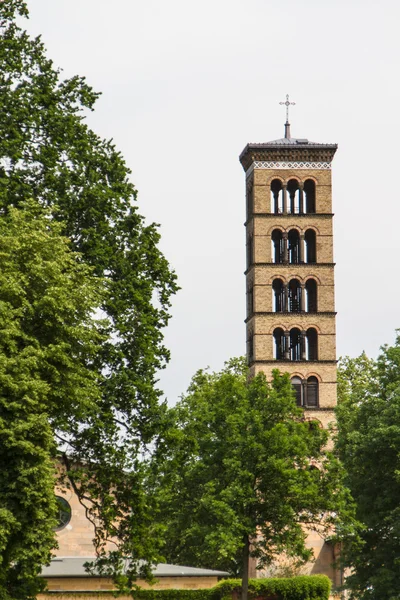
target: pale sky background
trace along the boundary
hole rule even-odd
[[[291,135],[319,142],[340,144],[333,165],[333,202],[335,234],[337,337],[338,355],[357,355],[363,350],[375,357],[381,344],[394,342],[394,330],[400,326],[399,229],[400,203],[400,134],[399,31],[400,5],[398,0],[200,0],[27,0],[32,15],[26,28],[35,35],[40,33],[54,63],[64,69],[64,76],[85,75],[89,83],[102,95],[87,122],[101,137],[113,138],[132,171],[132,179],[139,191],[139,210],[149,220],[161,224],[161,248],[178,275],[182,289],[173,300],[172,318],[165,337],[173,356],[161,379],[161,385],[171,403],[186,389],[192,375],[199,367],[221,368],[225,359],[245,353],[245,242],[243,225],[245,218],[244,173],[237,157],[247,142],[263,142],[283,137],[285,113],[280,103],[288,92],[297,105],[291,108]]]

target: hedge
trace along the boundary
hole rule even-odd
[[[331,587],[330,579],[322,574],[313,576],[300,576],[289,578],[279,578],[253,579],[249,580],[249,599],[282,600],[328,600]],[[134,591],[133,596],[134,600],[226,600],[234,598],[240,598],[241,580],[235,579],[228,579],[221,582],[211,589],[191,590],[181,590],[177,589],[159,590],[151,589]]]

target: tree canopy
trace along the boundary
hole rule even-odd
[[[4,0],[0,5],[0,195],[0,214],[7,216],[10,207],[25,207],[28,199],[49,210],[47,219],[59,223],[58,235],[65,236],[70,240],[71,250],[81,253],[79,261],[93,268],[92,275],[101,280],[103,290],[98,310],[106,321],[105,336],[90,365],[97,386],[95,415],[80,414],[75,399],[87,389],[77,369],[75,381],[62,378],[52,386],[53,411],[50,420],[55,444],[64,450],[59,457],[64,467],[64,485],[72,485],[96,525],[96,548],[102,556],[108,537],[119,538],[119,549],[111,558],[115,568],[121,555],[132,557],[132,576],[140,558],[152,562],[158,558],[156,535],[150,535],[151,509],[144,499],[143,462],[148,446],[159,433],[163,412],[157,382],[157,371],[165,366],[169,354],[163,343],[163,328],[169,320],[170,297],[177,289],[175,276],[158,247],[159,235],[157,225],[145,223],[136,206],[137,195],[124,160],[112,142],[102,139],[87,127],[85,116],[93,107],[98,96],[80,75],[65,80],[47,56],[41,38],[32,39],[20,26],[28,11],[24,0]],[[53,323],[39,322],[31,334],[41,340],[47,330],[50,338],[59,322],[55,306]],[[66,401],[67,388],[71,398]]]
[[[103,283],[70,247],[68,240],[60,235],[61,225],[57,223],[33,201],[18,208],[11,208],[0,216],[0,459],[2,467],[0,474],[1,497],[0,506],[0,598],[23,599],[35,598],[41,585],[37,577],[55,545],[54,533],[56,508],[54,490],[57,449],[55,435],[70,439],[79,434],[79,423],[88,423],[97,418],[97,403],[100,395],[99,374],[94,367],[103,338],[105,322],[94,318],[93,313],[102,303]]]
[[[317,422],[306,420],[302,409],[296,406],[289,376],[274,372],[271,385],[261,373],[249,381],[244,359],[232,359],[220,373],[197,372],[181,401],[169,413],[174,426],[169,430],[169,438],[158,448],[156,476],[162,507],[161,516],[166,521],[167,559],[199,566],[219,568],[242,575],[244,596],[246,592],[249,556],[257,558],[259,567],[264,567],[282,552],[305,561],[311,557],[311,551],[305,547],[305,527],[314,528],[324,535],[332,535],[335,526],[351,524],[351,508],[346,506],[347,492],[342,483],[342,472],[339,464],[325,449],[328,434]]]
[[[344,557],[346,565],[352,570],[347,582],[352,591],[352,598],[366,600],[397,599],[400,595],[399,563],[400,547],[400,336],[393,346],[384,346],[377,360],[370,359],[364,354],[355,359],[347,358],[341,360],[339,366],[339,401],[337,410],[338,428],[337,449],[347,471],[347,482],[356,503],[358,520],[364,525],[361,534],[361,543],[350,544]]]

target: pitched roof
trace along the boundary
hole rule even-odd
[[[43,568],[41,575],[46,578],[67,577],[91,577],[92,575],[88,574],[84,567],[85,563],[93,561],[95,557],[54,557],[49,566]],[[165,564],[158,564],[153,571],[153,575],[157,578],[168,577],[227,577],[229,573],[222,571],[175,565]]]

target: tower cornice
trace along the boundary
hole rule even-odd
[[[254,162],[299,163],[331,163],[338,146],[335,144],[321,144],[293,138],[289,140],[283,138],[274,142],[260,143],[248,143],[240,155],[239,159],[245,171],[249,169]]]

